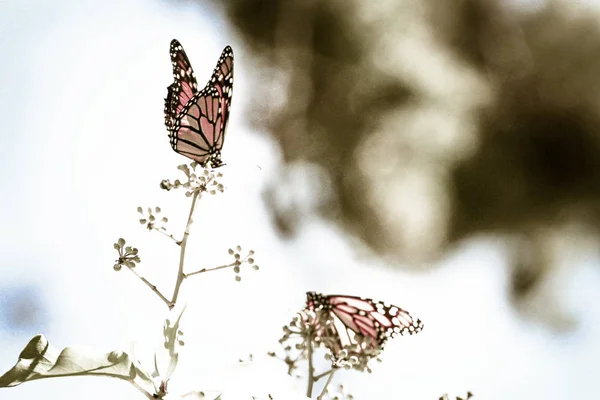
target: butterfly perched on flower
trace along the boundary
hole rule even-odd
[[[229,45],[224,48],[210,79],[204,88],[200,91],[190,63],[182,45],[174,38],[170,45],[170,55],[173,68],[174,82],[168,86],[168,92],[165,101],[165,124],[169,133],[170,141],[173,150],[197,162],[205,168],[209,163],[213,169],[222,165],[221,152],[231,107],[233,80],[233,51]]]
[[[398,307],[370,299],[353,296],[339,295],[325,295],[314,292],[307,292],[307,310],[316,312],[325,318],[326,324],[321,324],[321,330],[317,330],[317,334],[323,337],[327,336],[335,338],[334,345],[327,345],[335,354],[344,347],[354,345],[363,351],[376,348],[381,350],[388,339],[399,335],[412,335],[420,332],[423,328],[423,323],[417,318],[413,317],[406,311]]]

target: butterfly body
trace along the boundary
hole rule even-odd
[[[314,292],[307,292],[307,310],[326,313],[331,323],[326,334],[337,336],[339,347],[356,343],[357,339],[366,339],[373,346],[383,347],[387,340],[398,335],[413,335],[423,330],[423,323],[417,318],[412,317],[408,312],[396,306],[366,298],[343,295],[325,295]]]
[[[171,43],[170,54],[173,68],[174,82],[168,86],[168,92],[165,101],[165,124],[169,133],[170,141],[173,150],[199,163],[204,167],[210,164],[213,169],[222,165],[221,152],[231,107],[233,80],[233,52],[230,46],[226,46],[221,55],[210,79],[204,88],[200,91],[190,63],[182,46],[177,40],[173,39]]]

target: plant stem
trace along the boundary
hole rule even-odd
[[[311,398],[313,389],[314,382],[315,382],[313,374],[314,372],[312,356],[313,351],[312,346],[312,339],[310,336],[307,341],[307,345],[308,371],[308,378],[307,393],[307,397]]]
[[[318,375],[314,376],[314,380],[315,382],[322,378],[323,377],[327,375],[332,373],[333,369],[331,369]]]
[[[231,267],[236,265],[235,261],[234,263],[229,264],[207,269],[205,268],[202,269],[197,271],[185,274],[184,275],[186,276],[183,277],[187,278],[194,275],[202,273],[214,271]]]
[[[171,302],[160,292],[156,286],[151,283],[145,278],[138,274],[134,269],[135,268],[127,267],[131,272],[135,275],[143,282],[162,300],[171,308]]]
[[[152,400],[156,400],[154,396],[148,392],[146,390],[136,383],[132,381],[130,381],[131,384],[141,392],[149,399]]]
[[[189,236],[191,226],[193,222],[193,215],[195,208],[196,202],[198,198],[200,191],[194,191],[192,199],[190,211],[185,231],[182,239],[180,243],[180,256],[178,272],[177,278],[174,290],[172,299],[168,308],[172,309],[176,303],[179,293],[181,285],[185,277],[184,270],[185,251],[186,251],[187,240]]]
[[[324,395],[325,395],[328,385],[330,384],[337,369],[332,369],[328,379],[323,388],[320,395],[317,398],[317,400],[321,400]]]
[[[151,228],[158,232],[164,235],[169,238],[170,238],[178,245],[182,244],[181,243],[181,242],[176,239],[172,234],[169,234],[164,231],[160,229],[155,228]]]

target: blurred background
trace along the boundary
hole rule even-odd
[[[272,0],[125,0],[120,2],[13,0],[0,2],[0,164],[2,227],[0,234],[0,371],[11,369],[24,345],[37,333],[44,333],[57,348],[82,343],[107,351],[134,342],[150,347],[160,342],[165,306],[128,271],[113,272],[114,243],[120,236],[140,249],[142,263],[137,270],[171,294],[179,249],[162,236],[146,232],[137,222],[136,206],[161,206],[174,235],[180,237],[189,208],[189,198],[159,189],[161,179],[179,177],[175,166],[187,160],[171,151],[163,121],[163,99],[172,77],[168,48],[172,37],[182,42],[201,86],[208,79],[224,45],[231,44],[235,53],[235,80],[232,112],[223,154],[226,194],[201,200],[190,240],[188,270],[228,263],[227,248],[237,245],[255,250],[260,272],[243,271],[241,284],[230,270],[206,275],[184,284],[186,346],[180,368],[179,386],[193,390],[195,379],[221,362],[277,349],[280,330],[303,305],[306,290],[367,296],[397,304],[425,321],[422,334],[392,341],[371,375],[346,372],[337,377],[357,399],[392,398],[431,399],[473,391],[476,399],[561,399],[599,396],[595,364],[600,355],[600,70],[600,1],[470,0],[440,1]],[[141,398],[128,384],[100,378],[40,381],[2,390],[1,399]]]

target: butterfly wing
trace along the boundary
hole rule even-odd
[[[170,46],[170,54],[173,70],[174,82],[168,88],[167,98],[165,100],[165,124],[169,130],[173,128],[175,120],[187,104],[198,91],[198,85],[188,58],[181,44],[176,39],[172,39]]]
[[[233,81],[233,51],[230,46],[226,46],[222,52],[220,57],[209,81],[206,87],[214,87],[219,93],[221,97],[221,115],[223,123],[221,131],[215,136],[213,145],[217,150],[221,150],[223,145],[225,133],[231,108]]]
[[[317,309],[322,308],[329,311],[333,327],[342,347],[346,345],[356,343],[357,336],[366,339],[375,345],[383,346],[388,339],[399,334],[403,335],[407,334],[411,335],[420,332],[423,328],[423,323],[417,318],[412,317],[408,312],[398,307],[370,299],[353,296],[339,295],[332,295],[326,296],[318,293],[311,292],[307,294],[307,304],[309,309]]]
[[[198,93],[198,85],[190,63],[182,45],[174,38],[171,43],[170,52],[173,69],[174,81],[168,88],[168,92],[165,101],[165,124],[169,132],[172,147],[175,151],[196,161],[205,166],[210,162],[213,168],[221,166],[220,151],[223,145],[226,126],[228,121],[231,105],[233,78],[233,52],[230,46],[225,47],[217,63],[210,80],[202,91]]]
[[[396,306],[390,305],[370,299],[352,296],[330,295],[327,300],[332,306],[331,312],[337,316],[347,328],[363,336],[371,338],[382,344],[388,339],[397,335],[412,335],[420,332],[423,328],[423,323],[417,318],[412,317],[407,311]]]
[[[204,166],[210,160],[213,153],[212,144],[217,136],[223,129],[223,124],[221,108],[221,97],[218,91],[212,87],[207,87],[190,99],[179,115],[175,118],[173,127],[170,132],[171,146],[175,151],[196,161]]]

